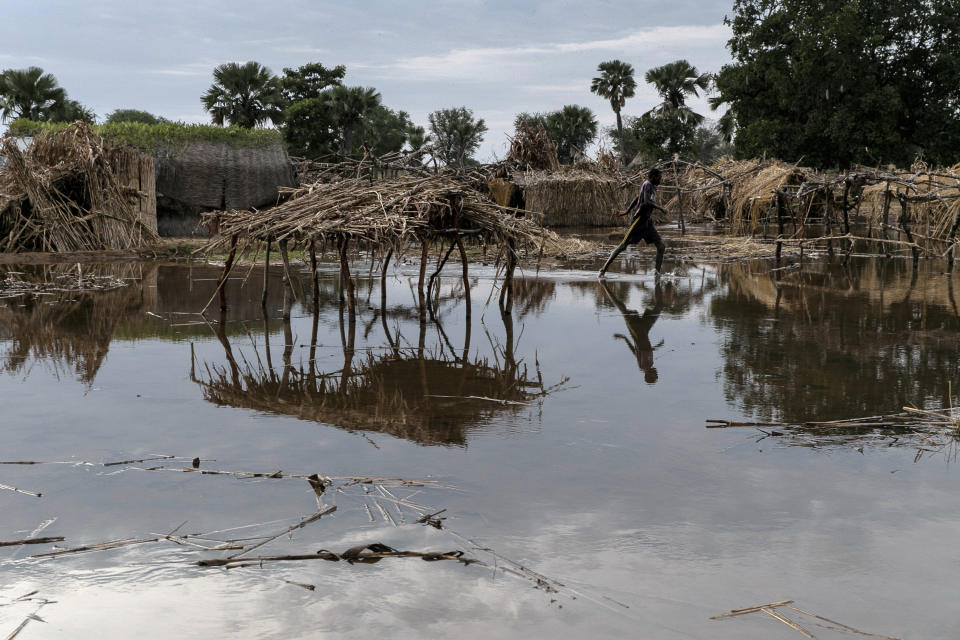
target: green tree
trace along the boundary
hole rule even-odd
[[[48,119],[53,108],[67,100],[66,91],[58,85],[56,78],[39,67],[30,67],[26,69],[9,69],[0,73],[0,107],[3,121],[24,118],[35,121],[40,121]]]
[[[315,159],[334,154],[339,148],[339,137],[331,106],[325,95],[320,97],[304,99],[294,103],[285,109],[282,130],[290,154]]]
[[[96,114],[92,109],[72,99],[67,98],[52,106],[49,113],[49,119],[54,122],[71,122],[82,121],[88,124],[94,124],[96,120]]]
[[[895,3],[878,0],[735,0],[730,24],[733,36],[728,43],[734,62],[723,67],[715,80],[719,95],[711,106],[728,105],[730,111],[720,120],[728,133],[736,132],[735,145],[739,156],[768,154],[821,167],[847,167],[854,163],[894,162],[907,165],[919,151],[935,163],[950,164],[960,159],[960,42],[960,16],[954,0],[903,0]]]
[[[587,147],[595,140],[598,129],[598,122],[590,109],[576,105],[566,105],[560,110],[544,113],[532,113],[522,112],[516,116],[515,121],[521,121],[534,128],[542,124],[551,140],[556,145],[558,158],[561,163],[571,163],[584,154]]]
[[[219,65],[214,70],[214,83],[202,97],[203,106],[211,114],[212,122],[221,126],[227,123],[247,128],[253,128],[270,120],[276,123],[282,121],[282,98],[279,81],[267,68],[253,61],[242,64],[232,62]]]
[[[291,105],[302,100],[319,97],[323,91],[332,86],[341,85],[346,72],[346,67],[342,65],[329,69],[320,63],[309,63],[296,69],[284,68],[280,83],[282,93],[287,105]]]
[[[617,60],[602,62],[598,67],[599,76],[592,79],[590,91],[605,99],[609,100],[611,107],[616,115],[618,137],[622,148],[624,147],[621,111],[625,104],[626,99],[635,96],[636,83],[634,76],[634,68],[630,64]],[[627,161],[626,156],[622,156],[622,160],[625,165]]]
[[[653,85],[663,100],[661,104],[655,107],[653,111],[659,116],[677,119],[684,123],[691,122],[695,125],[700,125],[705,117],[694,112],[685,102],[688,96],[699,96],[698,90],[706,91],[710,87],[711,74],[700,74],[697,69],[685,60],[678,60],[668,64],[648,70],[645,75],[646,82]]]
[[[107,115],[105,122],[107,124],[126,122],[133,122],[147,124],[156,124],[170,122],[165,118],[156,116],[146,111],[134,109],[118,109]]]
[[[463,169],[470,160],[472,155],[479,147],[487,130],[484,119],[474,120],[473,111],[465,107],[457,107],[438,110],[431,113],[428,117],[430,129],[439,155],[448,166],[456,166]]]
[[[431,140],[431,136],[427,134],[425,128],[421,126],[412,125],[408,128],[407,135],[407,141],[409,146],[412,151],[416,151],[428,144]]]
[[[323,93],[329,105],[334,127],[340,131],[340,154],[349,155],[355,153],[358,147],[362,145],[364,133],[368,123],[366,119],[370,112],[381,105],[381,96],[373,87],[354,87],[336,86]]]

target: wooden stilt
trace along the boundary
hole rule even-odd
[[[832,211],[832,188],[828,187],[825,191],[825,208],[824,212],[825,228],[825,233],[828,237],[832,235],[831,221]],[[832,239],[828,239],[827,242],[828,253],[831,258],[834,256],[834,252]]]
[[[232,268],[236,253],[237,243],[238,239],[237,235],[232,235],[231,240],[230,251],[223,270],[218,280],[218,292],[221,312],[227,309],[225,290],[227,278]]]
[[[901,194],[897,196],[901,206],[902,213],[900,221],[901,227],[904,231],[908,242],[913,243],[914,241],[912,234],[909,227],[909,211],[906,196]],[[919,252],[918,247],[914,245],[911,249],[913,257],[913,268],[915,272],[918,268]]]
[[[393,247],[390,247],[383,261],[381,276],[381,307],[382,313],[385,313],[386,307],[386,286],[388,270],[393,251]]]
[[[888,228],[889,210],[891,198],[891,194],[889,188],[890,184],[887,180],[884,193],[884,199],[882,209],[882,237],[884,241],[888,240]],[[882,245],[884,252],[887,257],[890,257],[890,252],[889,245],[885,242]]]
[[[461,239],[458,235],[455,242],[460,254],[462,266],[462,274],[465,292],[466,308],[466,316],[469,322],[471,315],[471,309],[472,305],[471,300],[471,292],[468,271],[468,259]]]
[[[776,193],[776,202],[778,225],[778,237],[776,245],[776,262],[779,266],[781,259],[782,245],[782,241],[784,233],[784,205],[783,194],[778,190]]]
[[[290,274],[287,244],[287,239],[278,241],[279,248],[284,268],[284,292],[282,314],[282,318],[286,320],[290,318],[292,299],[295,299],[292,286],[292,282]]]
[[[421,321],[425,320],[426,309],[425,286],[427,264],[430,244],[430,240],[428,236],[422,237],[422,247],[419,276],[418,285],[418,300],[420,308]]]
[[[311,268],[311,276],[312,288],[313,306],[315,310],[318,308],[319,302],[319,285],[317,269],[317,262],[315,240],[311,238],[309,248]]]
[[[267,311],[268,292],[269,280],[270,258],[271,243],[268,239],[267,243],[266,241],[264,264],[263,283],[261,299],[261,309],[265,315]]]
[[[349,244],[349,238],[345,236],[340,239],[340,257],[341,275],[346,291],[346,303],[349,314],[355,314],[355,307],[356,299],[354,289],[354,284],[351,276],[348,256]]]

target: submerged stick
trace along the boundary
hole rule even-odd
[[[6,541],[0,541],[0,547],[18,546],[23,545],[44,544],[64,541],[66,539],[60,535],[55,537],[36,538],[16,540]]]
[[[719,619],[751,613],[761,610],[765,608],[770,608],[789,605],[793,603],[793,600],[785,600],[766,604],[753,606],[740,609],[735,609],[723,614],[710,617],[711,620]]]
[[[38,498],[42,497],[42,493],[25,490],[15,487],[3,484],[0,484],[0,489],[7,490],[26,495],[29,495]]]

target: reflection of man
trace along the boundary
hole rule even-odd
[[[645,310],[642,315],[637,311],[628,309],[622,301],[614,295],[606,283],[601,281],[601,286],[614,305],[618,308],[625,320],[630,337],[617,333],[614,337],[624,340],[636,358],[640,369],[644,371],[644,378],[647,383],[654,384],[658,378],[658,373],[654,366],[653,351],[663,345],[663,340],[654,347],[650,342],[649,331],[659,317],[663,307],[663,292],[659,282],[655,283],[654,300],[654,305],[652,309]]]

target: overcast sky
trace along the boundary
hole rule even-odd
[[[255,60],[277,72],[311,62],[347,66],[346,85],[375,86],[387,107],[408,111],[416,123],[427,126],[427,113],[442,107],[467,106],[490,127],[478,158],[487,161],[505,154],[514,115],[522,111],[549,111],[572,103],[592,108],[603,127],[615,123],[609,104],[588,91],[599,62],[617,58],[632,64],[637,72],[638,92],[625,106],[625,115],[639,115],[657,103],[656,93],[642,81],[646,69],[685,57],[702,72],[715,71],[730,58],[725,46],[730,34],[722,19],[731,10],[732,0],[610,1],[449,0],[442,2],[379,0],[349,2],[290,0],[257,3],[246,0],[168,0],[164,2],[116,0],[0,0],[0,69],[39,66],[54,75],[73,98],[90,107],[101,117],[118,108],[139,108],[177,121],[210,122],[199,100],[212,81],[212,69],[222,62]],[[704,101],[690,103],[702,113],[710,115]]]

